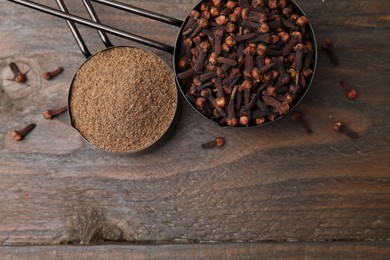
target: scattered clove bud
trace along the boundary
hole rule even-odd
[[[333,129],[338,132],[342,133],[347,136],[353,139],[355,139],[359,138],[359,134],[357,132],[353,131],[346,126],[346,125],[341,122],[338,121],[333,123]]]
[[[65,107],[61,107],[53,110],[49,110],[49,109],[44,111],[43,114],[44,118],[47,119],[51,120],[52,119],[60,114],[65,112],[66,110],[67,112],[67,106],[63,106]]]
[[[43,74],[43,78],[47,80],[51,80],[52,79],[58,75],[63,72],[63,68],[62,67],[58,67],[57,69],[51,72],[44,72]]]
[[[340,81],[340,84],[344,90],[347,98],[350,100],[355,100],[358,96],[356,89],[352,87],[348,81],[343,79],[343,80]]]
[[[293,111],[290,116],[291,120],[299,124],[305,129],[308,134],[312,134],[313,133],[312,130],[303,117],[301,112],[295,111]]]
[[[207,142],[203,144],[202,143],[202,148],[205,149],[219,148],[223,147],[225,144],[225,139],[222,137],[216,137],[214,140]]]
[[[24,137],[36,127],[36,124],[32,124],[34,123],[27,125],[26,127],[21,130],[15,130],[12,132],[12,136],[15,141],[20,141],[24,139]]]
[[[324,39],[321,43],[321,47],[328,55],[332,63],[336,66],[340,65],[339,64],[339,59],[334,49],[334,45],[332,40],[328,38],[326,39]]]
[[[27,79],[25,74],[21,72],[16,64],[17,63],[12,62],[8,64],[10,65],[9,66],[14,75],[14,76],[13,80],[18,83],[22,83],[26,82]]]

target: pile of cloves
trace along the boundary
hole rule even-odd
[[[233,126],[250,126],[263,124],[272,121],[288,112],[305,90],[312,76],[313,71],[315,51],[309,31],[307,18],[296,13],[293,5],[287,0],[209,0],[201,3],[199,8],[191,12],[181,36],[182,45],[179,49],[179,56],[176,62],[179,72],[177,76],[186,92],[186,96],[201,113],[222,125]]]

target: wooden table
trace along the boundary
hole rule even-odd
[[[75,72],[84,59],[63,20],[2,0],[0,4],[0,159],[0,259],[45,259],[54,258],[77,259],[87,257],[96,259],[149,258],[278,258],[388,258],[390,254],[390,114],[389,62],[390,2],[386,0],[297,1],[310,17],[319,41],[327,37],[332,38],[341,61],[340,66],[334,67],[323,52],[319,52],[318,68],[312,88],[297,109],[303,112],[314,132],[311,136],[287,117],[271,125],[255,129],[222,129],[202,118],[186,104],[182,104],[182,117],[173,135],[161,148],[141,156],[116,155],[100,151],[88,144],[71,128],[66,113],[51,121],[42,118],[44,109],[66,105],[69,85]],[[179,29],[94,4],[103,23],[173,45]],[[181,19],[192,9],[197,0],[129,1],[124,2]],[[95,30],[78,26],[93,54],[104,48]],[[353,140],[332,130],[333,120],[341,120],[360,134],[360,139]],[[13,77],[7,65],[15,61],[23,71],[29,71],[27,84],[18,84],[9,80]],[[34,121],[36,128],[22,143],[11,139],[11,131]],[[346,99],[338,82],[345,78],[356,87],[360,97],[353,102]],[[200,145],[216,136],[224,136],[227,142],[223,149],[203,150]],[[42,72],[63,65],[65,72],[52,81],[42,80]],[[66,1],[71,12],[84,17],[89,17],[80,1]],[[112,36],[114,45],[140,45]],[[151,49],[171,65],[171,55]],[[55,1],[43,0],[38,2],[55,7]],[[80,244],[99,244],[94,246],[80,246]]]

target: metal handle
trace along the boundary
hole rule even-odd
[[[83,46],[82,53],[86,55],[83,51],[86,46],[79,33],[73,33],[78,31],[74,24],[71,27],[72,23],[77,23],[121,37],[161,50],[174,54],[174,47],[140,36],[106,25],[102,24],[98,21],[93,21],[68,13],[62,0],[57,0],[57,3],[62,3],[65,8],[61,11],[55,9],[41,4],[26,0],[7,0],[54,16],[67,20],[69,26],[80,48]],[[183,22],[179,20],[155,13],[142,9],[112,1],[98,0],[92,0],[94,1],[134,13],[156,20],[177,26],[181,26]]]
[[[89,51],[74,22],[69,20],[66,20],[67,23],[69,28],[77,43],[82,53],[85,57],[85,58],[89,58],[91,55],[90,51]],[[65,13],[69,13],[67,8],[65,4],[62,0],[56,0],[58,6],[61,11]]]
[[[83,2],[91,18],[94,22],[101,23],[92,5],[89,0],[83,0]],[[109,39],[107,35],[104,31],[98,30],[98,33],[100,37],[106,48],[112,47],[113,45]]]
[[[118,2],[114,0],[91,0],[91,1],[106,5],[115,8],[123,10],[132,13],[145,17],[165,23],[176,26],[181,27],[183,23],[183,21],[177,19],[153,12],[144,9],[129,5]]]

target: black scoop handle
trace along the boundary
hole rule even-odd
[[[101,31],[105,32],[124,38],[173,54],[175,48],[169,45],[146,38],[106,25],[100,23],[97,17],[96,13],[89,13],[94,21],[89,20],[69,13],[61,0],[57,2],[60,6],[61,11],[38,3],[26,0],[7,0],[9,1],[61,18],[66,19],[75,39],[85,57],[89,57],[91,55],[86,47],[84,41],[76,28],[75,23],[81,24],[98,30],[101,34]],[[109,0],[92,0],[92,1],[110,6],[111,7],[127,11],[142,16],[179,27],[182,27],[183,21],[173,18],[136,7]],[[103,41],[106,44],[109,44],[102,39]],[[91,16],[95,14],[95,18]]]

